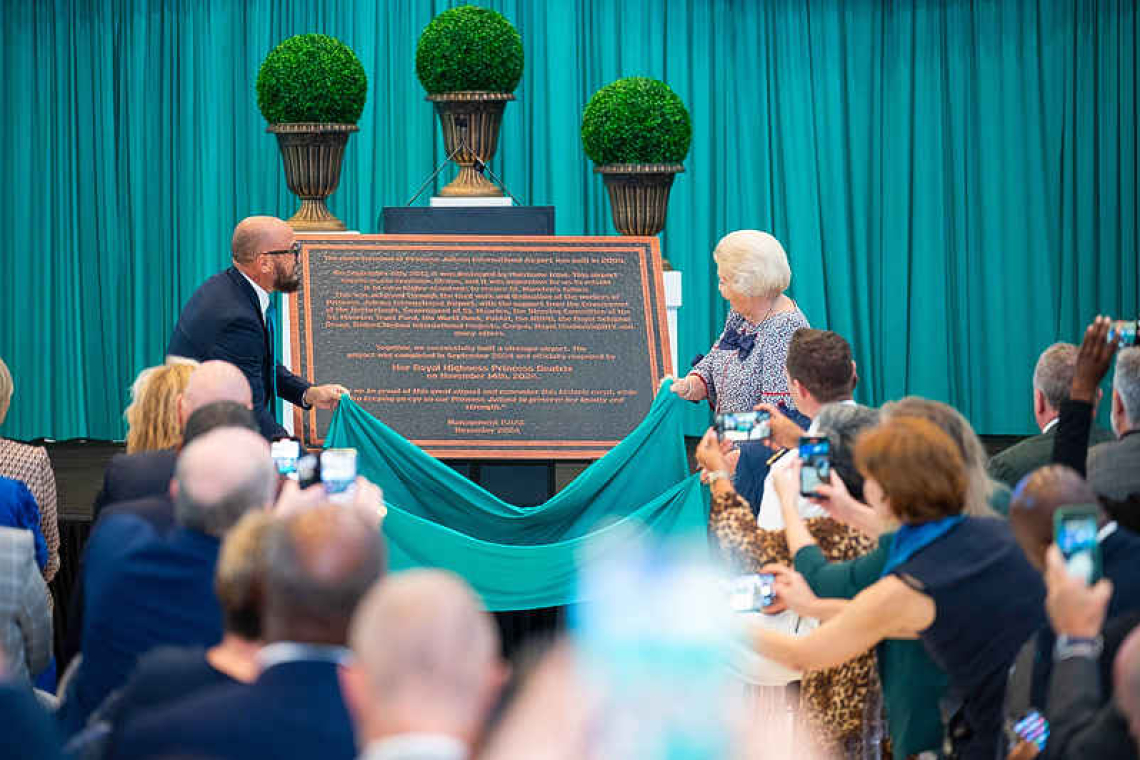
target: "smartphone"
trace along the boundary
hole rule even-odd
[[[736,612],[759,612],[771,605],[775,598],[774,585],[774,575],[769,573],[738,576],[732,580],[730,590],[730,600],[731,608]]]
[[[1123,348],[1128,347],[1132,347],[1137,345],[1137,336],[1138,320],[1119,320],[1114,321],[1107,335],[1106,341],[1111,342],[1115,339],[1119,339],[1119,347]]]
[[[1101,558],[1098,540],[1099,527],[1098,522],[1099,508],[1094,504],[1082,504],[1062,507],[1054,513],[1054,540],[1064,558],[1067,570],[1071,575],[1081,578],[1088,584],[1094,584],[1101,576]]]
[[[277,468],[279,474],[294,480],[298,480],[297,463],[301,456],[301,447],[298,441],[291,439],[283,439],[271,442],[271,456]]]
[[[338,500],[347,501],[351,500],[357,473],[357,450],[353,448],[340,448],[321,451],[320,462],[320,480],[331,500]]]
[[[1030,709],[1025,715],[1014,723],[1012,727],[1013,733],[1021,740],[1034,743],[1039,751],[1044,749],[1049,735],[1049,723],[1038,711]]]
[[[830,483],[830,440],[826,437],[818,436],[800,437],[799,448],[799,456],[802,463],[800,474],[800,489],[801,495],[806,497],[819,496],[817,489],[820,483]]]
[[[298,459],[296,466],[299,487],[305,489],[318,484],[321,482],[320,473],[320,458],[318,454],[306,454]]]
[[[720,414],[716,415],[714,424],[719,438],[734,441],[761,441],[770,438],[771,433],[770,416],[769,412],[763,410]]]

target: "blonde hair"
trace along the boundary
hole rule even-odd
[[[178,418],[177,402],[199,362],[181,357],[169,357],[164,365],[148,368],[139,373],[131,388],[132,401],[125,411],[128,427],[126,449],[128,453],[174,448],[181,443],[182,433]]]
[[[223,611],[225,630],[239,634],[250,641],[261,637],[261,602],[264,573],[265,540],[274,522],[273,514],[262,510],[249,511],[227,532],[220,548],[215,575],[215,591]]]
[[[4,361],[0,358],[0,424],[4,421],[8,410],[11,398],[14,392],[14,382],[10,370]]]
[[[780,242],[771,234],[755,230],[738,230],[727,235],[720,240],[713,252],[713,258],[720,267],[721,273],[730,289],[742,295],[752,297],[774,297],[787,289],[791,280],[791,272],[787,256]]]
[[[884,404],[881,409],[884,420],[911,417],[923,419],[933,423],[947,433],[959,449],[965,467],[967,482],[964,513],[973,516],[997,516],[989,502],[997,486],[989,477],[986,467],[986,450],[967,419],[957,410],[947,404],[914,396],[909,396],[900,400]]]

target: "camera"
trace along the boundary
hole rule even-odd
[[[830,441],[826,436],[800,437],[799,448],[799,456],[802,463],[800,474],[800,491],[802,496],[809,497],[819,497],[818,486],[822,483],[828,483],[830,479]]]
[[[1113,322],[1106,339],[1109,343],[1118,340],[1119,347],[1123,348],[1137,346],[1137,336],[1138,320],[1118,320]]]
[[[774,575],[767,573],[746,575],[737,577],[732,580],[729,593],[731,608],[736,612],[759,612],[770,606],[775,599],[774,582]]]
[[[748,411],[731,413],[717,414],[714,423],[718,438],[739,442],[744,441],[758,441],[770,438],[771,432],[770,414],[765,411]]]

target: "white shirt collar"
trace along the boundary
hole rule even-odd
[[[270,294],[251,278],[239,269],[239,273],[250,283],[254,290],[259,302],[261,313],[264,319],[266,311],[270,303]]]
[[[1043,427],[1041,432],[1043,434],[1047,433],[1059,423],[1059,416],[1054,418]]]
[[[257,655],[257,661],[263,671],[276,665],[288,662],[303,661],[327,662],[340,664],[345,662],[351,658],[351,650],[341,646],[323,645],[293,642],[274,642],[261,648]]]
[[[392,736],[370,742],[358,760],[466,760],[469,754],[466,745],[454,737],[441,734],[419,733],[406,733]]]

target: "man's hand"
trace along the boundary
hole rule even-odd
[[[1070,398],[1095,404],[1099,385],[1107,373],[1117,348],[1117,340],[1108,341],[1107,337],[1112,324],[1111,318],[1099,315],[1087,328],[1078,354],[1075,371],[1070,390]]]
[[[1059,550],[1055,544],[1047,549],[1045,578],[1047,589],[1046,609],[1055,632],[1059,635],[1082,638],[1093,638],[1100,635],[1112,594],[1112,582],[1103,578],[1090,587],[1080,578],[1069,573]]]
[[[350,395],[349,389],[339,384],[325,384],[327,385],[312,386],[305,391],[302,399],[304,404],[324,409],[334,409],[339,403],[342,395]]]
[[[753,408],[757,411],[766,411],[770,415],[771,437],[766,443],[773,449],[785,448],[790,449],[798,447],[800,437],[804,435],[805,431],[789,418],[775,405],[762,402]]]
[[[1036,744],[1033,742],[1022,740],[1012,749],[1006,760],[1031,760],[1039,755],[1039,751]]]
[[[289,480],[283,486],[273,510],[276,514],[284,517],[328,503],[329,499],[324,487],[319,484],[302,490],[295,481]],[[379,528],[387,513],[381,488],[362,476],[356,478],[352,503],[346,506],[352,509],[366,522],[372,527]]]

